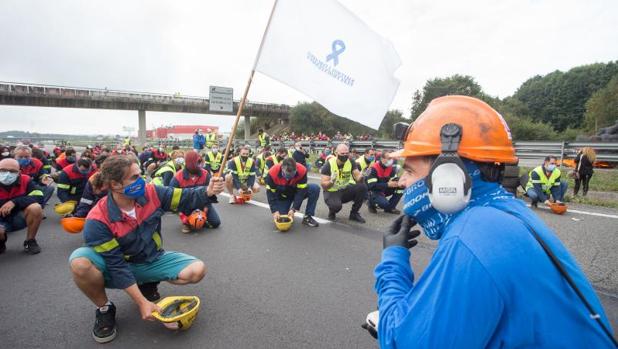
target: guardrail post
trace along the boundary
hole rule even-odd
[[[244,118],[244,140],[247,141],[249,140],[251,132],[250,127],[250,115],[245,115]]]
[[[560,170],[562,170],[564,157],[565,151],[565,141],[561,142],[561,147],[560,164]]]

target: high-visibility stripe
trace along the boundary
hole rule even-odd
[[[179,205],[182,194],[182,189],[178,188],[174,188],[173,190],[173,194],[170,207],[172,211],[176,211]]]
[[[299,184],[298,183],[297,188],[303,189],[307,187],[307,183],[303,183],[305,184]]]
[[[77,188],[76,187],[72,187],[70,193],[72,194],[76,194],[76,193]]]
[[[57,186],[59,189],[69,189],[70,187],[70,185],[66,184],[58,183]]]
[[[161,249],[162,244],[162,240],[160,235],[159,232],[155,232],[152,237],[157,247],[157,249]]]
[[[119,245],[118,241],[116,239],[112,239],[112,240],[106,242],[102,244],[95,246],[94,247],[95,252],[100,253],[107,252],[113,250],[113,249],[118,247]]]
[[[368,183],[373,183],[378,181],[378,179],[376,178],[370,178],[372,179],[368,179],[367,182]]]
[[[29,196],[44,196],[43,192],[40,190],[35,190],[31,191],[28,195]]]
[[[80,201],[80,203],[84,203],[89,205],[93,204],[93,200],[89,200],[84,198],[81,198]]]

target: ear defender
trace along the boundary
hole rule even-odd
[[[441,146],[441,153],[433,163],[427,178],[427,184],[429,192],[428,196],[431,203],[434,208],[439,211],[446,214],[451,214],[460,211],[466,207],[471,197],[471,189],[472,181],[462,161],[457,152],[462,136],[462,129],[460,125],[452,123],[443,125],[440,132]]]

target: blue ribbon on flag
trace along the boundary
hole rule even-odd
[[[341,40],[334,40],[331,47],[332,51],[326,58],[326,62],[333,60],[334,67],[335,66],[337,66],[339,62],[338,57],[339,55],[345,51],[346,47],[343,41]]]

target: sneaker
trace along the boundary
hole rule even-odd
[[[153,302],[158,301],[161,297],[158,291],[158,286],[159,282],[153,282],[149,283],[145,283],[138,286],[143,295],[148,301]]]
[[[235,197],[234,195],[230,195],[229,200],[229,204],[234,204],[235,202]]]
[[[538,200],[537,202],[533,202],[531,203],[531,207],[536,208],[538,208]]]
[[[331,211],[329,211],[328,218],[328,220],[335,221],[336,219],[336,213]]]
[[[377,210],[376,206],[372,205],[369,205],[368,208],[368,210],[370,213],[377,214]]]
[[[187,224],[183,224],[181,230],[182,233],[186,234],[191,232],[191,227]]]
[[[349,218],[351,221],[355,221],[360,223],[364,223],[366,222],[364,218],[357,212],[351,212]]]
[[[103,314],[98,308],[96,311],[96,318],[92,334],[94,339],[98,343],[106,343],[112,341],[117,335],[115,319],[116,308],[113,303],[108,306],[108,310]]]
[[[389,210],[385,210],[386,213],[394,214],[398,215],[402,212],[401,211],[395,208]]]
[[[0,240],[0,254],[4,253],[6,250],[6,244],[8,237],[8,236],[5,232],[5,236],[3,240]]]
[[[211,203],[217,203],[219,202],[217,196],[215,195],[209,197]]]
[[[311,216],[307,215],[303,218],[302,224],[312,227],[317,227],[319,226],[318,222]]]
[[[29,254],[33,254],[31,255],[37,254],[41,252],[41,249],[35,239],[32,239],[24,241],[24,251]]]

